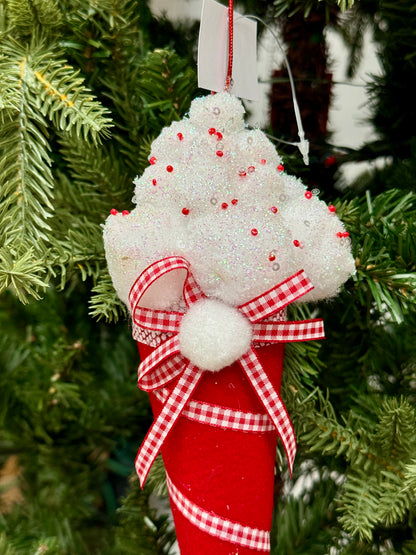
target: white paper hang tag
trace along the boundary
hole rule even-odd
[[[202,9],[198,49],[198,87],[217,92],[224,91],[228,65],[228,36],[229,32],[228,15],[228,8],[213,0],[204,0]],[[257,23],[239,14],[234,11],[232,83],[229,91],[236,96],[250,100],[259,100],[259,93],[257,75]]]

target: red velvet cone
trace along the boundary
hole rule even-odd
[[[242,525],[265,531],[270,531],[272,518],[276,441],[277,435],[275,431],[261,433],[235,431],[197,422],[181,415],[169,434],[162,448],[162,455],[167,473],[176,488],[193,503],[208,512]],[[191,399],[250,413],[264,414],[265,410],[237,362],[218,372],[206,372]],[[171,504],[181,555],[249,555],[260,551],[217,538],[201,530],[185,517],[171,498]],[[275,389],[279,392],[282,371],[284,348],[283,343],[258,348],[257,353],[267,374]],[[155,419],[163,405],[154,394],[149,394]],[[139,350],[143,360],[153,349],[139,342]]]

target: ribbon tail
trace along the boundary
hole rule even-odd
[[[284,447],[289,465],[290,476],[292,476],[293,465],[296,452],[296,441],[292,423],[286,408],[280,396],[275,390],[266,373],[253,347],[238,361],[247,376],[260,400],[271,418]]]
[[[151,467],[161,448],[167,436],[174,425],[202,377],[203,371],[190,363],[186,367],[179,380],[163,407],[159,415],[152,425],[147,434],[137,455],[135,463],[136,470],[140,480],[141,486],[143,488]]]

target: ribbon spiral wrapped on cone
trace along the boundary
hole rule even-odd
[[[285,342],[324,338],[322,320],[287,322],[286,306],[292,302],[331,298],[354,271],[349,237],[332,206],[327,206],[294,177],[287,175],[275,148],[260,130],[248,130],[244,123],[244,109],[240,101],[226,92],[193,100],[188,117],[165,128],[153,144],[148,167],[135,182],[134,209],[131,213],[112,210],[103,230],[108,265],[116,291],[131,310],[134,337],[138,342],[142,360],[139,370],[139,387],[149,392],[155,419],[136,458],[136,468],[143,486],[155,457],[162,452],[181,555],[247,554],[270,551],[269,531],[271,526],[276,438],[282,441],[291,471],[296,450],[293,428],[279,392]]]

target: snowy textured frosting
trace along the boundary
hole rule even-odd
[[[285,173],[281,159],[263,132],[245,128],[244,109],[239,100],[226,92],[194,99],[188,117],[165,128],[153,143],[148,166],[140,178],[135,178],[134,210],[128,214],[111,214],[104,225],[104,240],[109,269],[117,293],[128,306],[129,290],[141,272],[150,264],[166,256],[177,255],[185,257],[190,263],[195,278],[207,296],[219,299],[231,305],[238,305],[269,289],[301,269],[305,270],[315,288],[301,300],[315,300],[332,297],[355,270],[350,248],[350,241],[340,220],[327,205],[309,192],[299,179]],[[177,300],[178,289],[167,285],[153,306],[165,309]]]

